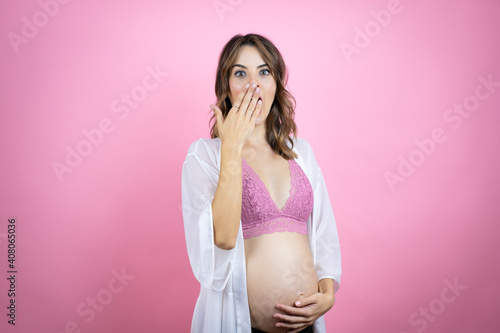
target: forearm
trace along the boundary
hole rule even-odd
[[[215,244],[220,248],[225,249],[230,249],[235,246],[237,234],[239,229],[239,222],[241,218],[242,194],[242,148],[230,145],[221,147],[221,163],[219,179],[212,205]]]
[[[334,305],[335,301],[334,286],[333,279],[329,278],[322,278],[318,283],[318,291],[323,294],[327,296],[328,296],[329,303],[330,305],[328,311]]]

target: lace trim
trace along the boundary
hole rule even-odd
[[[294,232],[302,234],[307,236],[307,223],[302,221],[287,217],[276,217],[278,218],[271,219],[264,222],[261,222],[249,225],[242,226],[243,228],[243,239],[260,236],[264,234],[269,234],[277,232]]]

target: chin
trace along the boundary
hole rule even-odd
[[[269,111],[265,113],[264,114],[264,110],[263,112],[256,120],[255,125],[259,125],[260,124],[265,123],[266,120],[269,113]]]
[[[258,126],[256,125],[264,124],[264,126],[267,118],[262,118],[262,116],[260,116],[260,117],[256,119],[255,125]]]

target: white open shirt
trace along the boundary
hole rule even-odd
[[[219,249],[214,243],[213,222],[211,205],[218,183],[220,168],[220,152],[221,142],[219,138],[211,139],[200,138],[190,145],[182,169],[182,209],[187,249],[191,267],[196,278],[200,283],[201,287],[192,318],[191,332],[204,332],[251,333],[251,325],[246,283],[246,265],[241,220],[235,246],[232,250]],[[338,291],[341,274],[341,259],[339,241],[336,224],[326,185],[320,168],[317,163],[311,145],[304,138],[296,138],[293,149],[298,155],[296,161],[310,181],[313,191],[313,210],[307,222],[308,238],[318,280],[329,278],[334,279],[334,292]],[[315,333],[326,333],[324,315],[315,321],[313,328]]]

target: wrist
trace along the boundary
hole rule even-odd
[[[322,294],[323,294],[325,301],[326,302],[328,306],[328,311],[334,305],[335,301],[335,297],[333,279],[329,278],[324,278],[326,279],[321,279],[318,283],[318,291]]]
[[[335,296],[333,290],[331,291],[327,291],[321,292],[324,296],[327,307],[327,311],[331,309],[333,306],[335,302]]]
[[[243,148],[242,146],[232,143],[222,143],[221,146],[221,154],[226,155],[228,155],[236,157],[241,157]]]

